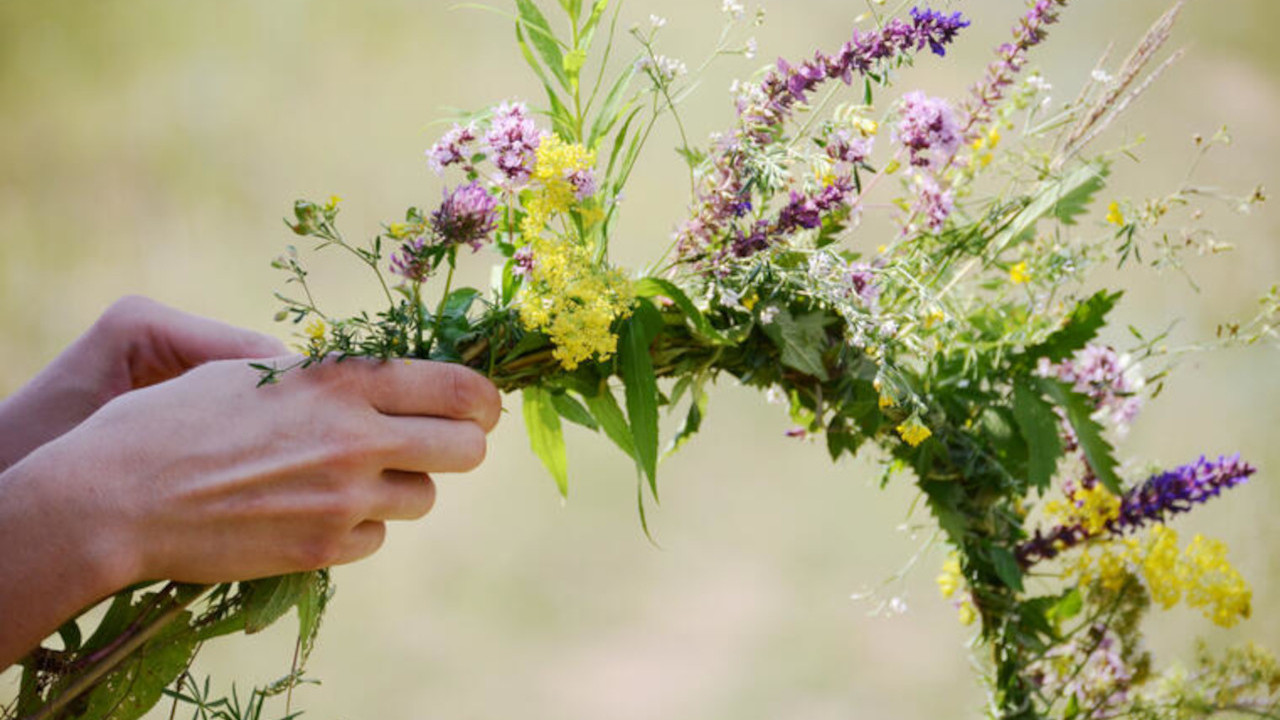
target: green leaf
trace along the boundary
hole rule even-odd
[[[585,50],[591,46],[594,34],[606,10],[610,0],[595,0],[592,6],[591,12],[586,23],[583,26],[580,35],[580,46]]]
[[[589,409],[607,436],[626,454],[638,463],[632,433],[624,414],[606,381],[602,381],[600,389],[596,394],[584,396]]]
[[[1078,615],[1083,610],[1083,597],[1078,588],[1072,588],[1050,609],[1049,614],[1051,618],[1059,622],[1070,620]]]
[[[664,455],[671,455],[677,451],[700,430],[709,400],[708,395],[700,382],[691,385],[692,395],[688,412],[684,421],[666,450]]]
[[[82,643],[82,635],[78,624],[75,617],[62,625],[57,631],[63,643],[65,651],[74,652],[79,649]]]
[[[732,345],[733,341],[714,328],[703,313],[678,286],[668,280],[654,277],[645,277],[635,283],[635,291],[638,297],[665,297],[671,300],[686,316],[696,336],[714,345]]]
[[[300,658],[305,661],[314,646],[324,612],[333,594],[329,571],[325,569],[310,573],[306,591],[297,606],[299,626]]]
[[[104,678],[85,699],[85,709],[76,717],[99,718],[106,720],[137,720],[162,699],[164,688],[170,684],[186,669],[195,653],[199,640],[190,627],[191,613],[183,611],[153,638],[126,659],[123,664]]]
[[[1084,163],[1063,176],[1044,181],[1038,186],[1026,205],[1011,218],[1007,226],[993,239],[989,249],[989,256],[994,258],[1011,243],[1034,229],[1039,220],[1050,214],[1055,214],[1068,198],[1079,200],[1079,194],[1084,190],[1102,182],[1109,170],[1105,164]],[[1065,208],[1070,211],[1070,205]]]
[[[1096,167],[1096,173],[1061,197],[1053,208],[1053,212],[1058,221],[1067,226],[1073,226],[1077,224],[1080,217],[1087,214],[1096,194],[1106,186],[1106,179],[1109,175],[1110,170],[1109,165],[1104,161],[1098,161]]]
[[[1063,452],[1058,419],[1049,403],[1024,378],[1014,382],[1013,413],[1021,434],[1028,446],[1029,456],[1027,481],[1029,485],[1044,491],[1049,487],[1059,459]]]
[[[624,323],[620,334],[618,355],[621,375],[624,383],[627,413],[634,443],[636,459],[656,497],[656,475],[659,443],[658,416],[659,393],[649,348],[662,326],[662,320],[657,310],[646,300],[641,299],[631,317]]]
[[[548,97],[549,103],[553,113],[558,106],[563,109],[564,105],[553,88],[550,80],[534,55],[528,43],[521,22],[516,22],[516,33],[517,43],[526,62],[541,82]]]
[[[562,496],[567,498],[568,492],[567,457],[560,416],[550,398],[550,393],[540,387],[530,386],[523,390],[523,414],[532,449],[553,477]]]
[[[557,411],[564,419],[597,432],[600,426],[587,408],[566,392],[560,392],[550,394],[551,401]]]
[[[1079,444],[1093,473],[1103,485],[1114,494],[1121,495],[1120,480],[1115,471],[1117,463],[1113,455],[1113,449],[1103,436],[1103,430],[1100,424],[1092,418],[1094,408],[1087,397],[1075,391],[1065,383],[1050,379],[1040,379],[1040,385],[1043,392],[1066,411],[1068,420],[1076,435]]]
[[[572,88],[576,90],[578,86],[580,72],[586,61],[587,55],[585,51],[578,49],[565,54],[563,58],[563,68]]]
[[[991,544],[988,548],[988,554],[996,574],[1003,583],[1011,589],[1019,592],[1023,590],[1022,571],[1013,552],[1005,547]]]
[[[265,578],[242,583],[244,595],[244,630],[248,635],[265,629],[274,623],[303,599],[309,590],[311,579],[310,573],[295,573],[287,575]]]
[[[548,69],[565,89],[570,89],[570,82],[565,70],[565,62],[561,48],[565,45],[556,38],[546,18],[532,0],[516,0],[520,20],[518,26],[523,25],[528,29],[529,39]]]
[[[779,308],[772,322],[764,326],[764,331],[781,351],[781,360],[784,365],[822,380],[830,379],[822,357],[822,353],[826,344],[826,316],[820,310],[794,317],[787,308]]]
[[[1066,319],[1063,327],[1052,334],[1042,342],[1027,349],[1025,353],[1026,359],[1033,362],[1043,357],[1052,362],[1061,362],[1093,340],[1104,325],[1108,315],[1118,302],[1123,293],[1119,291],[1111,292],[1103,290],[1078,303]]]
[[[629,65],[619,73],[608,93],[600,110],[593,123],[587,139],[587,146],[592,149],[596,149],[597,145],[611,130],[622,116],[628,112],[627,105],[623,104],[625,93],[636,71],[634,65]]]

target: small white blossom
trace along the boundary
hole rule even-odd
[[[766,325],[771,324],[774,322],[779,312],[778,306],[770,306],[761,311],[760,318],[761,323]]]
[[[729,15],[735,20],[741,19],[745,11],[744,5],[742,3],[735,0],[723,0],[722,7],[722,11]]]
[[[1110,84],[1114,81],[1114,77],[1101,69],[1092,71],[1091,76],[1094,81],[1104,84]]]
[[[666,25],[667,19],[652,13],[649,18],[651,27],[657,29]]]
[[[687,66],[682,61],[662,55],[643,58],[636,62],[636,71],[648,74],[657,82],[661,84],[669,83],[678,77],[687,74]]]
[[[758,50],[758,43],[755,37],[752,37],[747,40],[743,55],[749,60],[753,59],[756,57]]]

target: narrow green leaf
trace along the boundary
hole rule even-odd
[[[594,395],[584,396],[587,406],[607,436],[626,454],[639,464],[630,427],[623,412],[606,381],[602,381],[600,391]]]
[[[1046,378],[1040,380],[1039,384],[1043,392],[1066,411],[1068,420],[1077,437],[1078,442],[1093,473],[1106,489],[1119,496],[1122,492],[1120,480],[1115,471],[1117,463],[1113,455],[1113,449],[1103,436],[1103,430],[1100,424],[1092,418],[1094,410],[1089,399],[1062,382]]]
[[[554,75],[563,89],[570,89],[570,83],[565,71],[565,64],[562,49],[566,45],[557,39],[546,18],[532,0],[516,0],[521,25],[528,27],[529,39],[549,71]]]
[[[82,635],[78,624],[75,618],[74,618],[61,625],[57,631],[63,643],[65,651],[74,652],[79,649],[82,643]]]
[[[568,497],[567,454],[564,441],[560,416],[550,398],[550,392],[536,386],[530,386],[523,390],[523,414],[532,449],[553,477],[562,496]]]
[[[1063,452],[1058,419],[1049,403],[1023,378],[1014,383],[1013,413],[1021,434],[1029,447],[1028,484],[1045,492],[1049,487],[1059,459]]]
[[[702,339],[716,345],[732,345],[732,341],[714,328],[702,312],[682,290],[669,280],[653,277],[646,277],[637,281],[635,285],[636,294],[640,297],[665,297],[671,300],[684,314],[691,324],[696,335]]]
[[[523,58],[541,82],[547,95],[550,108],[553,114],[556,107],[565,107],[563,103],[553,88],[551,82],[529,46],[521,23],[517,22],[515,29],[518,47],[520,48]]]
[[[633,63],[619,73],[605,98],[604,102],[592,126],[587,139],[587,146],[592,149],[596,149],[597,145],[610,131],[627,111],[623,103],[626,91],[636,71]]]
[[[664,455],[669,456],[677,451],[700,430],[706,411],[709,400],[708,394],[699,382],[691,385],[692,395],[688,412],[684,421],[667,448]]]
[[[1072,588],[1048,611],[1051,618],[1059,622],[1070,620],[1078,615],[1083,610],[1083,597],[1078,588]]]
[[[582,68],[585,64],[587,57],[586,51],[578,49],[565,54],[563,58],[563,68],[572,89],[576,90],[578,86],[579,78]]]
[[[647,300],[640,300],[630,318],[624,323],[620,334],[618,355],[621,375],[624,383],[627,412],[635,447],[635,454],[640,467],[649,481],[651,490],[657,496],[656,475],[659,443],[658,426],[658,412],[659,392],[650,354],[650,345],[661,329],[663,319]]]
[[[597,432],[600,426],[587,408],[582,405],[579,401],[566,392],[560,392],[550,394],[551,401],[557,411],[564,419]]]
[[[580,46],[585,50],[589,49],[594,38],[594,34],[607,9],[610,0],[595,0],[592,6],[591,12],[586,22],[583,26],[580,35],[581,39]]]

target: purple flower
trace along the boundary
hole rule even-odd
[[[956,12],[948,16],[939,11],[929,10],[923,10],[917,7],[910,11],[915,26],[925,30],[922,34],[922,39],[927,42],[934,53],[939,56],[945,56],[946,52],[945,46],[953,41],[959,30],[968,27],[971,23],[963,18],[961,12]]]
[[[912,209],[912,216],[924,218],[930,231],[936,233],[943,229],[945,222],[954,210],[954,192],[941,186],[931,176],[922,175],[917,178],[917,191],[916,202]],[[907,228],[903,232],[907,232],[911,229]]]
[[[973,87],[970,100],[963,106],[967,116],[963,124],[963,132],[967,140],[973,140],[979,135],[981,126],[989,122],[994,108],[1004,97],[1005,90],[1012,84],[1013,79],[1026,63],[1028,51],[1043,41],[1047,35],[1046,26],[1057,22],[1060,9],[1067,4],[1068,0],[1034,0],[1029,10],[1013,29],[1013,42],[1001,45],[997,50],[998,59],[989,65],[983,81]]]
[[[871,153],[874,143],[874,139],[864,137],[847,128],[842,128],[828,134],[825,150],[827,155],[831,160],[852,165],[863,163]]]
[[[459,245],[466,243],[477,251],[496,227],[497,217],[497,199],[475,180],[445,194],[444,200],[439,208],[432,213],[430,223],[439,243],[446,245]]]
[[[598,187],[597,179],[593,171],[589,169],[581,169],[572,171],[566,178],[575,191],[575,197],[580,202],[596,194]]]
[[[962,139],[955,115],[948,102],[941,98],[930,98],[918,90],[904,95],[899,111],[900,119],[892,137],[909,151],[911,165],[937,170],[947,166],[960,144]]]
[[[523,103],[502,103],[496,111],[484,140],[489,158],[510,183],[519,184],[526,182],[531,175],[537,152],[543,135],[529,115],[527,108]]]
[[[429,164],[438,175],[442,175],[445,168],[454,164],[465,163],[469,160],[466,151],[467,146],[476,140],[473,127],[456,124],[440,138],[441,139],[426,152]]]
[[[512,257],[513,257],[512,273],[518,277],[527,279],[531,276],[536,264],[535,257],[531,246],[526,245],[517,249]]]
[[[873,309],[881,289],[875,283],[875,276],[872,265],[865,263],[856,262],[848,264],[847,277],[851,294],[859,298],[866,307]]]
[[[1123,494],[1117,517],[1107,523],[1106,531],[1117,536],[1132,532],[1152,522],[1163,522],[1170,516],[1185,513],[1245,481],[1256,472],[1256,468],[1242,461],[1238,454],[1211,461],[1202,456],[1197,461],[1151,477]],[[1025,566],[1054,557],[1061,552],[1094,537],[1081,525],[1058,525],[1047,532],[1037,530],[1033,538],[1018,546],[1017,555]]]
[[[1138,394],[1144,383],[1137,365],[1108,346],[1090,343],[1067,360],[1054,364],[1043,358],[1035,373],[1043,377],[1054,377],[1072,385],[1074,390],[1090,398],[1098,410],[1103,412],[1117,431],[1125,433],[1141,408],[1142,400]]]
[[[406,240],[392,256],[390,268],[391,272],[413,282],[421,283],[429,276],[433,268],[431,261],[427,256],[428,242],[423,236]]]

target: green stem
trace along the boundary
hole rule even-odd
[[[427,355],[430,356],[430,350],[434,347],[442,329],[443,321],[443,314],[452,288],[452,284],[456,267],[456,248],[451,248],[447,257],[449,268],[446,277],[445,285],[433,322],[433,332]]]

